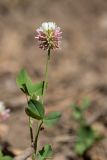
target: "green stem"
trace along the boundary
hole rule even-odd
[[[50,58],[50,49],[48,49],[47,62],[46,63],[45,74],[45,78],[43,87],[42,100],[42,104],[44,101],[44,99],[46,87],[48,79],[48,69]],[[35,157],[37,152],[38,139],[39,133],[41,129],[41,127],[43,123],[43,121],[41,121],[38,127],[36,135],[34,142],[34,143]]]
[[[38,138],[41,127],[43,123],[43,121],[41,121],[41,123],[39,125],[35,139],[34,143],[35,155],[37,151],[37,146]]]
[[[29,116],[29,124],[30,136],[31,142],[31,146],[34,147],[33,134],[33,132],[31,119]],[[32,160],[35,160],[35,154],[32,154]],[[29,99],[28,98],[26,94],[26,99],[28,104]]]
[[[29,127],[30,131],[31,143],[32,148],[34,144],[32,143],[34,143],[33,140],[33,132],[32,127],[31,118],[29,116]]]
[[[32,124],[30,116],[29,117],[29,126],[30,132],[31,142],[31,146],[33,146],[33,135]],[[27,94],[26,96],[27,104],[29,100]]]
[[[48,69],[50,58],[50,49],[48,49],[47,62],[46,62],[45,75],[45,79],[44,83],[43,90],[42,103],[44,102],[44,99],[46,87],[48,79]]]

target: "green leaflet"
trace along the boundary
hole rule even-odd
[[[59,112],[53,112],[51,113],[50,113],[44,117],[43,121],[45,125],[50,126],[51,126],[57,122],[61,116],[61,113]]]
[[[39,151],[38,154],[38,160],[45,160],[51,158],[52,154],[52,149],[51,145],[47,144],[42,148],[43,149]]]
[[[44,82],[44,81],[36,83],[33,83],[31,79],[27,73],[23,68],[19,73],[16,79],[17,86],[26,94],[32,97],[35,96],[36,97],[37,96],[41,96],[43,94]],[[47,84],[46,87],[47,89]]]
[[[45,113],[43,104],[40,102],[32,99],[30,100],[29,100],[28,104],[28,108],[27,106],[25,110],[27,114],[27,115],[35,119],[41,120],[45,117],[44,116]]]

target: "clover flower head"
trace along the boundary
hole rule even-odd
[[[41,27],[36,30],[37,34],[35,38],[37,39],[39,43],[39,47],[42,49],[47,50],[51,49],[54,50],[60,48],[60,44],[62,36],[62,31],[61,33],[60,27],[59,27],[53,22],[45,22],[43,23],[42,23]]]
[[[0,103],[0,121],[5,120],[10,116],[9,112],[10,114],[10,109],[6,109],[4,104],[1,100]]]

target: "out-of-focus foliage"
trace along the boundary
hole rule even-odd
[[[75,146],[75,152],[80,155],[83,155],[97,140],[102,136],[92,128],[91,124],[87,124],[87,121],[85,117],[85,110],[86,112],[89,107],[90,107],[91,101],[90,103],[89,99],[85,98],[81,103],[81,104],[76,103],[72,104],[72,108],[73,112],[72,114],[74,118],[78,123],[78,129],[76,131],[76,137],[77,135]]]
[[[1,151],[0,149],[0,160],[12,160],[14,159],[9,156],[4,156],[2,152]]]

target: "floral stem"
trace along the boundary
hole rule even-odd
[[[36,135],[34,143],[35,155],[36,155],[37,150],[37,146],[38,138],[41,127],[43,123],[43,121],[41,121],[41,123],[39,125]]]
[[[45,79],[44,83],[43,90],[42,103],[44,102],[45,91],[46,89],[48,78],[48,69],[50,58],[50,49],[48,49],[47,62],[46,62],[45,75]]]
[[[48,69],[50,57],[50,49],[48,49],[47,62],[46,61],[45,75],[45,79],[43,87],[42,100],[42,104],[44,101],[45,92],[46,88],[48,79]],[[43,123],[43,121],[41,121],[38,127],[36,135],[34,142],[34,146],[35,154],[36,156],[37,150],[37,146],[39,133],[42,125]]]
[[[33,131],[32,126],[31,117],[29,115],[29,124],[30,136],[31,141],[31,145],[34,149],[34,144],[33,135]],[[36,155],[32,154],[32,160],[35,160],[35,156]],[[27,94],[26,96],[27,104],[29,100]]]
[[[32,124],[30,116],[29,119],[29,127],[30,131],[31,143],[32,148],[34,144],[32,143],[34,143],[33,140],[33,135]]]
[[[30,132],[31,142],[31,146],[33,146],[33,133],[32,126],[31,117],[29,115],[29,126]],[[27,94],[26,96],[27,104],[29,100]]]

